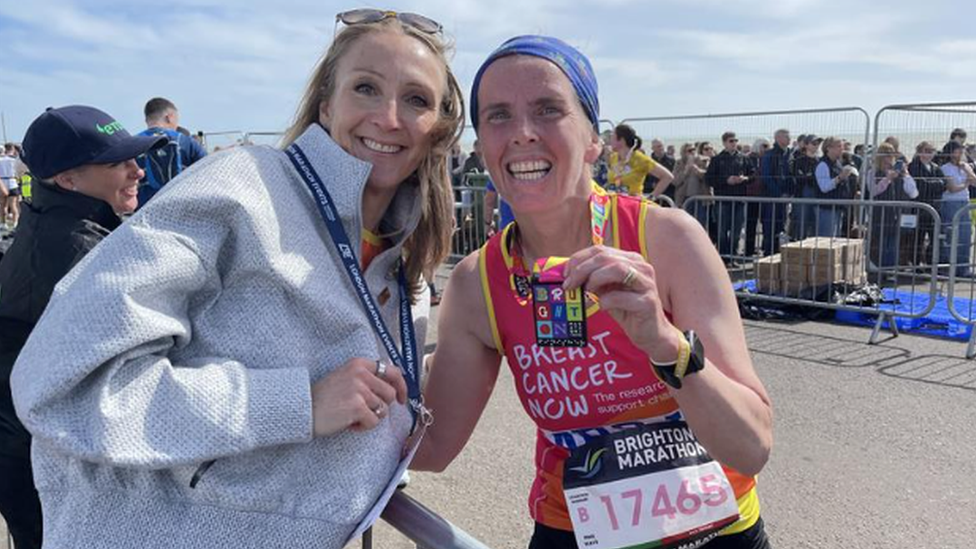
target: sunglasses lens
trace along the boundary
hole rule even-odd
[[[336,19],[347,25],[351,25],[373,23],[380,21],[385,18],[385,12],[375,9],[355,9],[338,14]]]
[[[404,23],[411,26],[424,33],[433,34],[440,32],[442,28],[441,24],[425,16],[414,13],[402,13],[397,17]]]

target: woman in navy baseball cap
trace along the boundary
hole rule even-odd
[[[4,291],[0,306],[0,487],[0,509],[18,548],[41,547],[41,507],[32,480],[30,456],[30,436],[15,414],[9,382],[10,372],[23,346],[49,301],[55,285],[98,243],[122,222],[118,214],[133,212],[137,205],[137,187],[144,175],[134,158],[165,142],[165,138],[132,136],[111,116],[95,108],[84,106],[69,106],[45,111],[30,125],[24,140],[24,160],[39,183],[34,185],[32,202],[23,215],[14,242],[0,263],[0,286]]]
[[[138,184],[144,175],[134,159],[166,141],[160,136],[132,136],[112,117],[99,109],[79,105],[47,110],[30,125],[24,140],[24,160],[34,176],[53,185],[48,187],[71,191],[105,202],[117,213],[130,213],[136,208]]]

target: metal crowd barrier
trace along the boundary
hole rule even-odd
[[[969,128],[972,133],[976,127],[976,102],[953,102],[888,105],[879,110],[874,119],[873,142],[872,150],[876,151],[878,144],[889,136],[897,137],[899,143],[899,152],[911,158],[918,143],[928,140],[939,152],[949,140],[952,129],[958,128]]]
[[[798,305],[877,316],[869,342],[875,344],[885,323],[894,335],[898,334],[897,318],[914,319],[923,318],[935,308],[938,295],[940,241],[927,241],[921,227],[941,224],[938,212],[928,204],[914,202],[745,197],[692,197],[685,202],[685,210],[702,224],[709,233],[727,267],[738,297],[790,305]],[[896,290],[909,297],[906,307],[898,308],[867,298],[863,291],[865,283],[872,283],[882,290]],[[751,205],[757,205],[758,224],[766,220],[773,227],[781,227],[781,231],[767,232],[756,230],[753,243],[743,242],[742,234]],[[925,255],[926,243],[931,249],[931,260]]]
[[[486,222],[492,218],[485,216],[484,205],[486,191],[483,180],[469,177],[465,181],[472,184],[453,187],[455,197],[454,214],[454,232],[451,251],[448,258],[449,262],[456,263],[472,252],[480,248],[488,240],[488,226]]]
[[[276,146],[280,143],[281,138],[286,134],[280,131],[257,131],[255,132],[245,132],[242,138],[242,143],[248,145],[255,145],[266,144]]]
[[[480,248],[490,238],[488,220],[496,221],[495,228],[500,229],[497,225],[497,203],[495,210],[491,212],[486,211],[484,203],[486,192],[484,185],[487,181],[487,175],[466,175],[465,183],[460,186],[453,187],[455,196],[454,215],[455,227],[451,252],[448,258],[449,263],[456,263],[472,252]],[[648,198],[663,207],[675,208],[674,200],[664,195],[652,198]]]
[[[394,494],[381,516],[384,520],[416,544],[418,549],[489,549],[487,546],[463,530],[455,526],[400,490]],[[368,531],[363,537],[363,549],[372,549],[372,532]]]
[[[647,195],[645,198],[663,207],[670,208],[675,208],[676,206],[675,201],[670,197],[664,194],[655,197]]]
[[[219,148],[226,148],[236,146],[244,142],[245,132],[238,130],[231,131],[203,132],[203,146],[209,152],[213,152]]]
[[[775,130],[789,129],[794,140],[801,134],[815,134],[821,137],[833,136],[848,140],[853,144],[870,143],[871,117],[865,110],[859,107],[832,108],[692,115],[628,118],[621,121],[634,128],[648,147],[652,139],[657,139],[679,151],[683,144],[704,142],[712,144],[716,155],[722,150],[721,135],[728,130],[736,132],[740,146],[752,146],[757,139],[765,139],[771,146]],[[864,170],[861,170],[862,190]]]
[[[976,203],[971,203],[955,213],[951,221],[950,257],[947,295],[946,299],[949,312],[959,322],[969,326],[971,331],[968,342],[966,354],[967,359],[976,358],[976,304],[976,286],[973,279],[974,268],[976,268],[976,251],[972,242],[973,224],[973,216],[976,212]],[[956,303],[956,295],[968,291],[968,306],[965,312],[959,310]],[[968,231],[960,230],[967,225]],[[970,242],[964,241],[967,236]],[[965,256],[960,258],[960,252]]]

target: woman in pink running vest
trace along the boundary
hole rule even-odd
[[[415,469],[444,470],[463,448],[487,402],[504,356],[524,408],[538,427],[535,476],[528,508],[536,524],[529,548],[701,547],[769,548],[762,522],[755,478],[766,463],[772,446],[772,412],[769,397],[753,369],[729,277],[701,225],[683,211],[659,208],[637,198],[605,194],[591,179],[591,164],[599,157],[597,84],[589,61],[571,46],[550,37],[521,36],[502,44],[479,69],[472,88],[471,115],[488,169],[500,195],[511,204],[517,220],[457,265],[443,295],[438,336],[425,398],[436,417],[414,461]]]

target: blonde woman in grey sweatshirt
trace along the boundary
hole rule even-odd
[[[243,147],[210,156],[176,178],[145,207],[90,253],[60,284],[15,365],[12,381],[16,411],[32,434],[35,480],[44,507],[44,547],[236,547],[339,548],[390,481],[413,423],[404,379],[374,327],[382,317],[397,348],[423,344],[429,307],[422,273],[437,264],[449,250],[451,199],[446,155],[462,123],[461,94],[447,64],[438,24],[420,16],[357,9],[337,16],[345,25],[316,68],[284,144],[296,148]],[[305,170],[317,173],[352,247],[336,246],[320,211],[321,199],[303,179]],[[377,316],[368,315],[341,260],[354,254]],[[305,163],[295,163],[293,150],[304,153]]]

